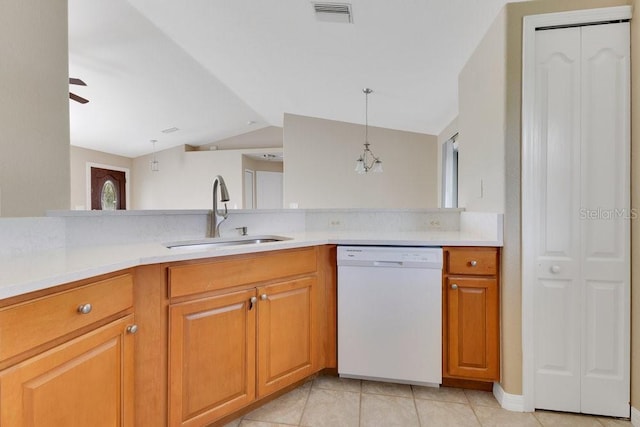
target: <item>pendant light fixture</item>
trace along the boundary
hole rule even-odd
[[[370,171],[380,173],[383,171],[382,166],[382,161],[377,157],[374,154],[369,148],[370,144],[368,141],[368,96],[374,91],[369,88],[364,88],[363,91],[365,95],[365,134],[364,151],[356,161],[355,171],[359,174],[364,174]]]
[[[157,141],[158,140],[151,140],[151,142],[153,146],[153,150],[152,159],[150,162],[150,168],[152,172],[158,172],[159,170],[159,162],[156,157],[156,149],[155,145]]]

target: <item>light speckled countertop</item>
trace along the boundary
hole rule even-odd
[[[193,249],[168,250],[162,243],[141,243],[54,249],[45,251],[0,256],[0,299],[2,299],[136,266],[266,251],[330,244],[353,245],[431,246],[502,246],[502,241],[486,239],[475,234],[455,231],[411,232],[344,232],[333,232],[282,233],[290,240],[277,242],[219,247],[207,250]]]

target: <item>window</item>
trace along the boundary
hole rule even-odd
[[[458,135],[457,133],[443,143],[442,152],[442,182],[441,207],[446,208],[454,208],[458,207],[458,146],[457,141]]]

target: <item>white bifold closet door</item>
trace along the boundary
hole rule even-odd
[[[536,271],[534,296],[535,382],[535,408],[626,417],[630,415],[630,188],[629,81],[630,40],[628,23],[608,24],[536,31],[535,152],[538,170],[535,196],[537,241],[535,245]]]

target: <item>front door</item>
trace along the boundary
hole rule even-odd
[[[122,210],[126,209],[126,181],[125,172],[113,170],[91,167],[91,210]]]

